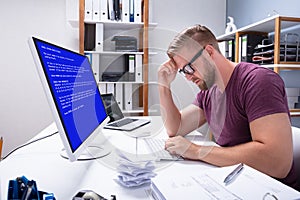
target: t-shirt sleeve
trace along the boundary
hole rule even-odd
[[[243,84],[242,89],[240,96],[242,98],[241,102],[244,102],[244,108],[249,122],[261,117],[272,114],[279,113],[289,113],[289,109],[288,109],[286,96],[284,83],[282,79],[281,79],[279,75],[270,70],[266,73],[260,73],[260,70],[257,70],[257,72],[251,74],[247,78]],[[262,70],[267,70],[266,68]]]
[[[196,96],[195,100],[194,98],[193,104],[197,106],[202,109],[204,108],[203,101],[206,95],[207,91],[200,91]]]

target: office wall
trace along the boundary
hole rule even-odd
[[[29,36],[34,35],[62,45],[71,49],[78,50],[78,29],[73,27],[67,22],[67,18],[75,18],[79,16],[73,10],[77,7],[66,8],[66,4],[71,5],[69,0],[28,0],[24,1],[20,0],[1,0],[0,5],[0,25],[1,29],[0,40],[0,48],[1,60],[0,67],[1,71],[0,76],[0,89],[1,93],[0,106],[0,135],[4,137],[4,149],[3,154],[5,155],[19,145],[24,143],[34,136],[53,121],[52,116],[33,61],[27,42]],[[158,54],[151,59],[155,67],[150,69],[150,80],[154,83],[157,79],[156,71],[158,66],[166,59],[165,51],[170,41],[176,33],[186,27],[197,23],[204,24],[212,28],[216,34],[221,34],[225,27],[225,1],[219,4],[219,0],[192,0],[188,1],[174,0],[149,0],[153,11],[150,15],[151,19],[159,24],[155,32],[151,34],[150,46],[154,49],[158,50]],[[177,102],[182,107],[190,103],[198,89],[194,87],[180,76],[177,81],[173,84]],[[151,84],[149,97],[150,107],[156,107],[158,103],[157,91],[156,84]],[[184,95],[181,91],[185,91]]]
[[[29,36],[33,35],[53,41],[75,50],[78,48],[78,31],[70,26],[66,20],[66,13],[65,0],[28,0],[24,1],[20,0],[1,0],[0,5],[0,25],[1,29],[0,36],[0,53],[1,57],[0,68],[0,90],[1,94],[0,105],[0,136],[4,136],[4,148],[3,154],[5,155],[14,148],[22,144],[48,125],[53,121],[48,104],[43,91],[27,42]]]
[[[150,82],[149,89],[149,102],[150,114],[157,114],[159,109],[159,101],[157,93],[157,70],[160,65],[168,59],[166,52],[169,44],[174,37],[176,35],[185,28],[197,24],[205,25],[213,31],[215,35],[220,35],[224,33],[225,29],[225,20],[226,2],[217,0],[191,0],[187,1],[177,0],[163,0],[159,1],[155,0],[150,0],[150,5],[153,9],[153,12],[150,16],[150,20],[157,23],[157,27],[150,31],[149,46],[151,51],[157,52],[157,54],[150,57],[149,78]],[[199,90],[194,84],[188,81],[183,76],[178,75],[172,85],[172,92],[176,104],[180,109],[190,104],[194,99],[195,95]]]
[[[236,26],[239,28],[261,20],[271,15],[277,14],[291,16],[295,16],[299,17],[300,13],[299,0],[263,0],[265,1],[257,0],[227,0],[227,15],[234,17]]]
[[[264,19],[271,15],[278,14],[286,16],[300,17],[300,7],[298,6],[299,2],[298,0],[284,0],[286,1],[278,0],[267,0],[263,1],[259,0],[254,0],[250,1],[244,0],[227,0],[227,16],[233,16],[237,29]],[[291,88],[296,87],[300,87],[300,69],[295,71],[284,71],[280,73],[281,77],[284,79],[286,86]],[[292,117],[292,125],[300,127],[300,117]],[[287,31],[291,31],[300,34],[300,29],[298,25],[294,30],[290,29]]]

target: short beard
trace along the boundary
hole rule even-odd
[[[215,84],[216,74],[216,66],[208,61],[204,56],[204,65],[206,66],[206,70],[204,74],[205,79],[202,81],[201,82],[201,88],[200,86],[199,84],[200,89],[203,88],[203,90],[207,90],[211,88]]]
[[[202,90],[208,90],[209,89],[205,81],[204,80],[200,80],[202,81],[198,84],[198,87]]]

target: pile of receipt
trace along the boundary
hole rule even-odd
[[[118,150],[118,154],[120,158],[118,162],[119,164],[117,169],[118,171],[118,179],[115,180],[121,185],[127,187],[135,187],[151,183],[151,178],[155,177],[156,175],[157,174],[152,171],[155,169],[154,162],[151,160],[143,160],[135,159],[135,158],[131,156],[127,156],[123,153],[119,151]]]

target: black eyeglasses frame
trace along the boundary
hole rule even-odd
[[[194,61],[201,56],[205,48],[204,46],[203,48],[199,50],[197,54],[195,54],[195,56],[191,59],[189,63],[184,66],[183,68],[178,70],[178,72],[184,75],[186,74],[191,75],[193,75],[195,71],[193,67],[191,66]]]

